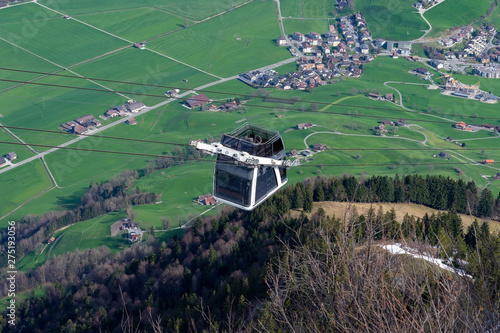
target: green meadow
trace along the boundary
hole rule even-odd
[[[33,11],[41,13],[40,16],[45,18],[34,22],[31,33],[25,32],[27,26],[27,22],[18,22],[2,24],[0,19],[0,34],[7,40],[55,63],[61,66],[67,67],[128,45],[128,43],[115,37],[82,24],[73,20],[66,20],[56,14],[59,19],[50,19],[55,13],[50,12],[44,8],[33,4],[27,4],[18,7],[8,8],[7,11],[12,10],[23,12],[23,15],[30,17]],[[58,38],[51,38],[54,36],[58,36]]]
[[[192,0],[179,1],[175,0],[146,0],[141,2],[130,0],[109,0],[105,1],[93,0],[82,1],[76,0],[41,0],[40,2],[52,8],[72,15],[92,13],[100,13],[106,11],[118,11],[126,9],[151,8],[155,8],[179,16],[193,20],[201,20],[233,9],[237,6],[247,2],[244,0],[216,0],[212,1]]]
[[[274,39],[281,35],[275,11],[275,4],[271,1],[260,1],[251,3],[226,14],[203,23],[195,25],[149,42],[148,47],[159,52],[211,73],[221,76],[230,76],[238,74],[244,71],[275,63],[290,57],[290,53],[284,48],[275,47]]]
[[[384,38],[390,40],[412,40],[421,37],[426,29],[430,29],[426,23],[412,6],[415,1],[411,0],[395,0],[390,2],[383,0],[355,0],[356,11],[361,11],[365,18],[369,30],[374,38]]]
[[[54,243],[46,245],[45,241],[42,247],[37,249],[25,257],[19,262],[17,267],[22,270],[37,267],[47,260],[56,256],[65,254],[68,252],[73,252],[77,249],[81,251],[102,246],[106,246],[113,252],[119,251],[130,244],[125,233],[112,237],[110,232],[110,228],[113,223],[126,217],[126,213],[122,212],[114,212],[92,219],[80,222],[72,225],[63,230],[59,231],[54,234],[55,239]]]
[[[0,179],[2,186],[2,190],[0,194],[0,216],[4,216],[23,203],[44,191],[48,189],[51,185],[49,177],[40,160],[36,160],[26,164],[15,168],[4,173],[0,174]],[[4,221],[2,221],[2,225],[5,226]]]
[[[335,0],[285,0],[280,2],[280,6],[283,17],[308,18],[333,18],[335,14]]]
[[[325,19],[283,19],[286,34],[290,35],[294,32],[301,32],[305,34],[312,32],[317,32],[322,34],[329,29],[329,21]]]
[[[447,0],[431,9],[424,14],[427,19],[432,25],[432,30],[428,36],[431,37],[440,35],[446,30],[450,28],[469,24],[472,20],[477,19],[483,15],[485,15],[493,2],[492,0],[477,1],[461,0]]]
[[[122,11],[95,13],[89,14],[75,15],[75,17],[82,21],[126,39],[137,42],[140,42],[152,37],[160,35],[179,28],[184,28],[184,24],[192,23],[191,21],[185,22],[182,18],[175,16],[154,8],[139,8]]]
[[[129,96],[135,99],[143,102],[147,105],[153,105],[162,101],[162,99],[167,99],[163,94],[171,88],[159,87],[150,87],[144,86],[144,84],[157,85],[185,89],[194,88],[216,80],[216,78],[147,50],[142,50],[134,48],[129,48],[74,68],[75,71],[84,76],[94,78],[101,78],[112,80],[135,83],[135,84],[105,82],[97,81],[115,90],[119,91],[130,92]],[[139,94],[155,95],[160,97],[143,96]],[[115,70],[117,66],[121,69],[119,71]],[[106,109],[102,110],[103,114]]]

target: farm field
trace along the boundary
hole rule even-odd
[[[492,13],[486,20],[488,22],[494,25],[497,29],[497,30],[500,29],[500,7],[498,6],[497,6]]]
[[[98,81],[108,87],[118,91],[130,92],[129,96],[144,103],[149,106],[156,104],[168,98],[164,97],[164,92],[174,87],[184,90],[197,87],[216,80],[216,78],[147,50],[142,50],[134,48],[129,48],[124,50],[88,63],[75,67],[74,70],[80,74],[88,77],[136,83],[135,84],[104,82]],[[171,88],[149,87],[142,84],[161,85],[166,86]],[[135,95],[133,93],[153,95],[161,96],[158,97]],[[121,70],[117,71],[115,66],[118,66]],[[107,109],[102,109],[103,114]],[[122,104],[127,100],[123,99]]]
[[[446,1],[431,9],[424,14],[426,18],[431,24],[433,28],[428,37],[438,36],[447,29],[458,26],[469,24],[472,20],[477,19],[483,15],[486,14],[493,1],[491,0],[478,1],[458,0],[451,1]]]
[[[75,15],[76,18],[80,20],[124,38],[136,42],[140,42],[152,37],[160,35],[176,29],[183,28],[185,24],[192,24],[193,22],[189,20],[185,20],[179,17],[154,8],[138,8],[127,10],[88,14]]]
[[[168,12],[181,17],[193,20],[198,21],[229,10],[246,2],[245,0],[216,0],[212,1],[192,0],[179,1],[175,0],[148,0],[139,2],[131,0],[108,0],[104,2],[97,0],[90,0],[84,1],[72,0],[68,1],[62,0],[51,1],[47,0],[41,0],[40,2],[46,5],[71,15],[84,14],[107,11],[116,11],[143,8],[154,8]]]
[[[290,53],[286,49],[276,47],[273,40],[281,34],[275,12],[275,4],[270,1],[260,1],[251,3],[226,14],[225,15],[151,41],[147,47],[172,57],[181,59],[188,64],[217,75],[226,77],[238,74],[244,71],[268,65],[290,57]],[[254,20],[257,16],[260,20]]]
[[[42,7],[34,4],[28,4],[5,9],[4,12],[15,11],[19,11],[28,17],[38,15],[42,17],[48,17],[39,20],[36,28],[31,34],[19,34],[26,29],[26,22],[18,22],[2,24],[0,19],[0,33],[7,40],[55,63],[61,66],[67,67],[101,55],[119,48],[126,47],[129,43],[82,24],[73,20],[66,20],[55,14]],[[56,34],[59,38],[50,38]],[[55,15],[59,19],[51,19]]]
[[[36,267],[40,265],[48,259],[64,254],[68,252],[73,252],[77,249],[81,251],[88,249],[96,248],[104,245],[110,249],[112,253],[122,249],[130,244],[124,232],[112,238],[110,232],[110,228],[113,223],[126,217],[126,213],[122,212],[115,212],[71,225],[63,230],[59,231],[54,234],[55,242],[46,246],[46,242],[44,242],[44,247],[34,251],[21,260],[18,265],[19,269],[24,270]]]
[[[326,31],[328,31],[329,21],[325,19],[308,19],[304,20],[300,19],[283,19],[284,26],[286,34],[290,35],[294,32],[301,32],[305,34],[313,31],[322,34]]]
[[[427,24],[412,6],[415,2],[411,0],[397,0],[389,2],[382,0],[355,0],[356,11],[361,11],[365,18],[368,27],[374,39],[377,38],[400,41],[417,39],[423,35],[423,30],[429,29]]]
[[[3,216],[26,201],[37,195],[41,192],[48,189],[51,185],[49,178],[40,160],[37,160],[16,168],[0,176],[2,186],[2,190],[0,194],[0,216]]]
[[[280,2],[281,11],[283,17],[310,18],[334,18],[335,3],[336,4],[335,0],[321,0],[317,1],[313,0],[284,0]]]

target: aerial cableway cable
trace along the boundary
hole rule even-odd
[[[123,152],[118,151],[84,148],[61,146],[14,142],[0,141],[0,144],[27,146],[55,149],[91,152],[127,155],[141,157],[162,158],[176,160],[198,161],[205,162],[209,162],[213,163],[214,159],[202,158],[197,158],[181,157],[152,154],[143,153]],[[350,164],[301,164],[301,167],[340,167],[350,166],[354,167],[373,166],[392,166],[398,163],[395,162],[393,163],[368,163],[364,164],[360,163]],[[479,161],[475,162],[469,162],[417,162],[419,163],[405,162],[398,165],[402,166],[436,165],[476,165],[481,163]],[[236,162],[227,161],[221,163],[234,164],[238,162]],[[496,164],[500,163],[495,161],[491,164]],[[337,150],[345,150],[340,148]],[[402,150],[400,149],[392,149],[395,150]],[[43,155],[43,152],[38,153]],[[353,148],[352,150],[357,150]]]
[[[187,92],[191,91],[200,92],[246,97],[266,99],[269,96],[259,96],[244,94],[238,94],[205,89],[187,88],[181,88],[173,86],[147,84],[97,78],[91,78],[83,76],[75,76],[43,72],[4,68],[0,66],[0,70],[37,74],[48,76],[56,76],[68,78],[115,83],[148,87],[181,89]],[[79,87],[34,82],[32,81],[40,78],[36,78],[31,81],[25,81],[4,79],[0,79],[0,81],[24,84],[29,84],[81,90],[94,91],[110,93],[117,93],[127,95],[133,95],[162,98],[165,99],[166,95],[158,95],[134,92],[127,92],[110,89],[103,89]],[[325,102],[302,100],[295,100],[277,97],[272,97],[272,102],[282,102],[286,104],[292,103],[315,103],[319,105],[338,107],[344,107],[384,111],[401,112],[401,109],[386,108],[369,106],[342,104],[337,104]],[[286,110],[293,111],[335,114],[359,117],[366,117],[379,118],[379,116],[355,115],[347,113],[340,113],[328,111],[301,110],[297,109],[288,109]],[[418,122],[450,123],[450,121],[424,120],[419,119]],[[276,108],[273,106],[266,106],[245,104],[248,106],[264,108]],[[458,115],[462,118],[478,118],[474,115]],[[418,113],[418,114],[423,112],[405,109],[403,112]],[[481,117],[481,119],[500,120],[500,118],[486,117]],[[449,116],[455,116],[457,115],[444,113],[439,115],[440,117]],[[184,99],[184,97],[167,97],[170,99]]]

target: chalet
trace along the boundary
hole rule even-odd
[[[327,149],[327,146],[324,144],[319,144],[317,143],[313,145],[313,149],[317,152],[319,152],[323,151]]]
[[[457,122],[455,125],[455,128],[460,129],[464,129],[466,127],[466,123],[462,121],[459,121],[461,122]]]
[[[434,157],[445,158],[449,158],[450,156],[449,154],[443,151],[442,151],[438,154],[433,155]]]
[[[304,34],[303,34],[299,32],[295,32],[292,34],[292,38],[295,40],[300,41],[298,42],[303,42],[305,41],[305,37]]]
[[[297,150],[293,149],[295,150],[291,150],[289,154],[289,156],[296,157],[298,154]]]
[[[211,100],[204,94],[200,94],[198,95],[194,95],[189,98],[185,100],[185,102],[189,108],[194,109],[192,108],[196,108],[208,103]]]
[[[126,121],[129,125],[136,125],[138,123],[136,119],[135,118],[131,118]]]
[[[419,67],[414,70],[414,71],[419,74],[424,75],[430,75],[430,74],[429,70],[423,67]]]
[[[73,128],[72,129],[73,133],[78,134],[83,134],[87,132],[88,130],[87,128],[78,124],[75,124]]]
[[[132,113],[136,113],[145,108],[146,108],[145,104],[141,102],[135,101],[130,101],[125,104],[125,105],[128,111]]]
[[[11,161],[16,160],[18,158],[16,153],[14,152],[10,152],[4,156],[6,157],[6,158]]]
[[[382,132],[386,132],[385,125],[383,124],[378,125],[380,126],[375,127],[375,130],[378,131]]]
[[[0,167],[5,165],[7,162],[7,160],[3,157],[0,156]]]
[[[387,125],[394,126],[394,122],[390,120],[381,120],[380,123],[384,125]]]
[[[89,114],[76,119],[75,120],[76,123],[82,126],[87,127],[96,126],[96,127],[101,125],[101,122],[94,117],[94,116]]]
[[[297,124],[297,129],[301,130],[303,129],[307,129],[313,127],[313,124],[309,122],[305,123]]]
[[[307,53],[312,53],[314,49],[313,48],[309,43],[305,42],[301,45],[302,51],[302,52]]]
[[[370,98],[376,99],[380,99],[381,95],[378,93],[369,93],[366,95]]]
[[[309,32],[308,37],[311,39],[320,39],[321,37],[321,35],[319,33],[315,32]]]
[[[495,163],[494,160],[490,159],[485,159],[484,161],[483,159],[483,164],[493,164]]]
[[[168,97],[177,97],[179,95],[180,91],[179,89],[173,89],[168,91],[164,94]]]
[[[400,119],[394,124],[397,126],[406,126],[406,124],[405,119]]]
[[[285,46],[287,45],[287,41],[285,37],[281,36],[276,39],[276,42],[278,46]]]
[[[369,53],[369,49],[368,45],[363,43],[360,47],[362,55],[363,54],[367,54]]]
[[[198,198],[196,200],[197,203],[203,205],[214,205],[216,202],[215,198],[209,192],[209,194],[198,196]]]
[[[438,69],[440,69],[444,67],[444,62],[440,61],[440,60],[433,59],[430,61],[430,65]]]
[[[69,132],[72,132],[73,131],[73,127],[77,124],[73,121],[68,122],[61,125],[61,127],[65,130]]]
[[[392,93],[388,93],[385,95],[385,99],[389,101],[394,101],[394,97]]]
[[[141,43],[135,43],[133,46],[136,48],[141,49],[145,49],[145,45],[144,45]]]
[[[110,109],[108,109],[105,114],[107,117],[111,118],[118,117],[120,116],[120,112],[114,108]]]
[[[52,237],[48,239],[47,242],[48,244],[52,244],[55,240],[55,237]]]
[[[420,2],[416,2],[413,6],[418,10],[424,9],[423,8],[423,4]]]
[[[449,142],[453,142],[454,140],[454,138],[450,136],[448,136],[445,140]]]
[[[276,115],[277,118],[281,118],[284,117],[284,114],[280,114]]]

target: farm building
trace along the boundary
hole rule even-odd
[[[194,95],[189,98],[185,100],[185,102],[189,108],[194,109],[192,108],[196,108],[208,103],[211,100],[204,94],[200,94],[198,95]]]
[[[428,71],[426,68],[422,67],[419,67],[414,70],[414,71],[419,74],[424,75],[430,75],[429,69]]]
[[[18,158],[16,153],[14,152],[10,152],[4,156],[6,157],[6,158],[11,161],[16,159]]]
[[[47,242],[49,244],[53,243],[55,241],[55,237],[52,237],[48,239]]]
[[[136,119],[135,118],[131,118],[127,120],[127,123],[130,125],[136,125],[138,123]]]
[[[490,159],[485,159],[484,161],[483,159],[483,164],[493,164],[495,163],[494,160]]]
[[[324,144],[319,144],[317,143],[313,145],[313,149],[317,152],[323,151],[327,149],[327,146]]]
[[[133,113],[137,113],[138,112],[146,107],[144,103],[136,101],[130,101],[125,104],[125,105],[128,111]]]
[[[303,129],[307,129],[313,127],[313,124],[309,122],[305,123],[297,124],[297,129],[301,130]]]
[[[101,124],[102,123],[93,116],[94,115],[89,114],[75,119],[75,122],[80,125],[85,127],[94,126],[100,126]]]

